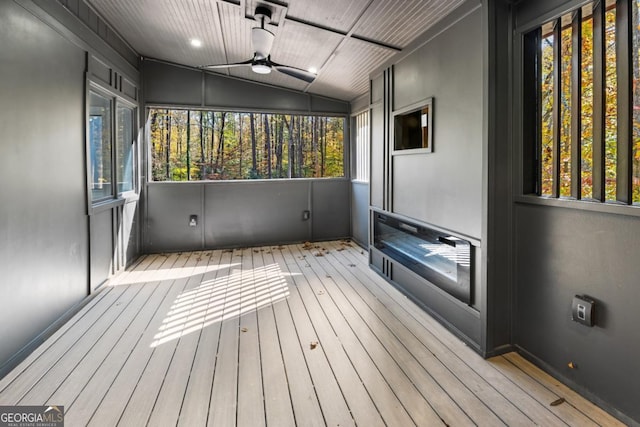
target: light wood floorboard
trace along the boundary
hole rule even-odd
[[[289,270],[280,250],[266,251],[264,255],[270,265],[277,265],[287,286],[287,297],[273,304],[276,322],[281,338],[281,348],[289,385],[289,389],[296,422],[300,425],[319,426],[326,425],[352,425],[351,414],[344,400],[334,373],[323,349],[311,348],[311,344],[318,341],[317,329],[322,329],[324,324],[313,324],[310,316],[299,297],[296,280],[301,280]]]
[[[0,405],[64,405],[67,425],[116,426],[384,426],[499,426],[592,426],[614,426],[623,424],[515,353],[484,360],[369,268],[366,252],[348,240],[319,243],[152,255],[144,257],[98,292],[78,313],[0,381]],[[565,401],[557,406],[549,405],[561,397]]]

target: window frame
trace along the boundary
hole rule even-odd
[[[305,111],[290,111],[286,110],[280,111],[255,108],[251,109],[227,108],[212,106],[189,106],[169,104],[145,104],[145,139],[145,147],[146,161],[144,166],[146,171],[146,183],[154,185],[163,184],[204,183],[229,183],[252,182],[290,181],[313,180],[349,180],[351,176],[350,172],[350,135],[351,123],[349,114],[315,112]],[[229,113],[247,114],[251,113],[258,114],[276,114],[302,116],[309,116],[339,118],[343,119],[342,176],[330,177],[304,177],[262,178],[222,179],[190,180],[178,181],[174,180],[156,181],[153,177],[153,145],[151,141],[151,130],[149,124],[151,110],[180,110],[194,112],[204,111],[218,113],[224,112]]]
[[[87,173],[88,195],[90,205],[93,206],[109,201],[113,198],[113,182],[115,177],[114,172],[114,119],[114,101],[110,95],[104,91],[92,86],[88,91],[87,116],[86,120],[87,132]],[[109,121],[109,140],[110,148],[109,152],[110,180],[111,192],[105,196],[94,199],[93,194],[94,185],[92,173],[93,169],[91,136],[91,127],[89,124],[92,118],[91,109],[92,105],[91,101],[91,97],[93,93],[105,99],[109,102],[109,116],[107,120]]]
[[[138,133],[139,128],[138,123],[138,107],[136,104],[116,95],[115,100],[114,116],[115,124],[114,138],[116,142],[116,146],[114,150],[114,154],[116,157],[114,167],[116,170],[116,196],[124,198],[139,194],[139,189],[138,142]],[[121,178],[117,173],[118,165],[117,160],[117,144],[119,133],[117,120],[118,108],[121,107],[130,108],[132,112],[132,120],[131,124],[132,130],[131,150],[132,154],[132,190],[119,191],[119,179]]]
[[[364,183],[368,184],[370,181],[370,160],[371,138],[371,110],[368,108],[352,115],[353,142],[354,154],[353,164],[351,176],[351,181],[359,183]],[[367,129],[361,131],[361,124]],[[359,139],[362,137],[364,140]]]
[[[581,193],[581,158],[582,137],[575,141],[576,127],[580,127],[581,106],[572,113],[572,121],[576,123],[572,127],[572,166],[571,197],[560,197],[557,191],[551,196],[541,196],[541,102],[540,75],[541,53],[542,27],[549,22],[561,22],[562,17],[568,14],[578,15],[584,6],[593,4],[593,12],[589,19],[594,19],[594,50],[601,50],[594,53],[594,93],[604,90],[606,76],[596,76],[598,65],[604,66],[606,52],[596,44],[600,35],[603,45],[605,34],[596,35],[596,25],[601,23],[604,30],[604,14],[608,9],[604,2],[575,2],[571,5],[558,7],[535,22],[530,22],[515,28],[514,34],[515,82],[516,86],[515,101],[520,107],[514,117],[516,137],[520,142],[513,155],[519,167],[514,168],[514,182],[519,184],[514,189],[514,200],[520,202],[640,216],[640,202],[633,202],[632,193],[633,164],[631,160],[633,153],[632,143],[633,139],[632,92],[632,72],[631,68],[632,42],[629,20],[632,5],[629,0],[618,0],[614,4],[616,11],[616,78],[618,89],[616,105],[618,113],[616,173],[616,200],[606,200],[604,188],[604,139],[597,142],[596,131],[604,133],[604,129],[596,129],[596,123],[604,119],[604,105],[596,105],[607,101],[594,101],[594,158],[593,162],[594,198],[583,197]],[[572,90],[572,98],[582,99],[580,90]],[[573,61],[577,61],[582,49],[574,49]],[[581,67],[573,67],[577,69],[571,77],[576,83],[576,74],[580,74]],[[575,47],[576,31],[572,32]],[[582,88],[581,77],[577,78]],[[560,183],[554,182],[554,189]],[[602,181],[600,186],[594,181]],[[595,82],[601,78],[600,85]],[[557,65],[554,60],[554,72]]]
[[[116,204],[122,204],[126,199],[139,194],[138,140],[138,105],[121,96],[116,92],[93,80],[87,78],[85,96],[85,145],[86,167],[87,203],[89,213],[109,208]],[[111,193],[94,200],[92,193],[93,185],[91,173],[92,162],[91,157],[91,141],[89,124],[91,116],[91,96],[92,92],[110,101],[111,111],[110,123],[111,129],[110,135],[111,151]],[[119,134],[117,118],[118,108],[123,106],[132,110],[132,159],[133,189],[125,191],[119,191],[118,152],[118,145]]]

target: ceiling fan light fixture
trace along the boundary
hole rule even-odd
[[[268,74],[271,72],[271,68],[269,65],[261,63],[256,63],[251,65],[252,71],[259,74]]]
[[[270,53],[276,35],[265,28],[265,24],[269,23],[271,16],[271,10],[263,6],[257,6],[254,17],[260,23],[260,27],[253,27],[251,30],[251,39],[253,50],[253,57],[245,61],[233,63],[205,65],[198,68],[215,70],[224,68],[251,67],[252,71],[258,74],[264,75],[269,74],[273,70],[279,73],[310,83],[314,81],[316,77],[317,69],[305,70],[271,61]]]

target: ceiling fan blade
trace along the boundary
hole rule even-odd
[[[252,40],[252,44],[255,55],[257,59],[264,59],[268,58],[274,42],[275,35],[269,31],[263,28],[258,27],[254,27],[251,34]]]
[[[245,61],[236,63],[226,64],[216,64],[200,66],[197,68],[206,69],[215,69],[232,68],[245,66],[249,66],[254,62],[253,59],[252,59]]]
[[[278,71],[282,73],[304,81],[308,83],[312,83],[316,78],[316,74],[305,70],[294,67],[283,65],[277,64],[272,62],[271,65]]]

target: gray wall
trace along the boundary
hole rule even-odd
[[[139,57],[119,35],[99,16],[84,1],[72,0],[56,0],[60,3],[89,29],[97,35],[115,51],[118,55],[117,60],[123,59],[133,66],[137,68]],[[37,0],[41,5],[43,0]],[[66,19],[72,19],[70,16]]]
[[[522,203],[515,206],[516,238],[516,275],[517,291],[515,343],[531,357],[555,374],[582,390],[632,417],[640,423],[640,407],[638,403],[638,385],[640,381],[640,342],[638,336],[640,289],[638,282],[640,271],[637,255],[640,251],[640,218],[629,216],[526,204]],[[585,294],[596,300],[597,310],[596,327],[590,328],[571,321],[571,304],[573,295]],[[568,369],[568,362],[574,362],[578,369]]]
[[[428,31],[398,58],[377,73],[372,74],[371,89],[372,125],[370,203],[372,208],[388,211],[469,239],[474,246],[473,301],[471,306],[462,303],[413,273],[394,264],[394,268],[384,267],[386,262],[394,262],[372,248],[372,263],[390,280],[412,295],[429,311],[481,353],[492,351],[484,338],[481,317],[486,305],[484,251],[486,180],[485,154],[487,142],[485,92],[486,84],[486,13],[479,1],[466,3]],[[433,101],[433,152],[393,152],[393,114],[417,108],[430,97]]]
[[[513,307],[512,280],[513,251],[512,246],[512,171],[509,166],[512,154],[511,125],[510,118],[511,106],[510,102],[511,90],[510,66],[511,56],[510,44],[512,31],[511,6],[509,0],[495,0],[483,3],[484,20],[486,29],[484,33],[485,69],[491,71],[484,74],[485,97],[483,97],[484,127],[483,133],[486,140],[483,151],[484,187],[486,192],[483,198],[483,230],[482,239],[484,246],[482,263],[484,270],[481,281],[486,284],[481,295],[483,308],[481,321],[482,327],[482,340],[485,344],[485,355],[489,356],[512,350],[512,311]]]
[[[434,153],[408,155],[404,152],[392,156],[392,200],[394,212],[480,239],[482,212],[483,83],[482,13],[479,9],[394,66],[393,111],[397,111],[430,97],[434,97],[433,112],[433,127]]]
[[[0,177],[4,202],[0,206],[0,258],[2,262],[2,278],[0,282],[0,366],[71,307],[87,295],[88,235],[88,221],[86,215],[86,183],[84,153],[84,85],[85,53],[73,45],[13,1],[2,1],[0,5],[0,65],[0,122],[1,136]]]
[[[311,112],[318,113],[349,114],[349,103],[300,92],[247,81],[195,69],[152,60],[146,60],[142,63],[144,76],[144,97],[147,105],[163,105],[224,108],[233,110],[254,111]]]
[[[0,257],[2,264],[0,287],[0,375],[4,374],[77,307],[90,291],[113,271],[138,255],[135,204],[127,203],[126,214],[121,214],[123,202],[113,211],[100,211],[91,222],[87,201],[86,149],[85,142],[85,82],[88,56],[99,58],[102,63],[117,63],[118,74],[129,91],[137,78],[136,68],[101,37],[106,36],[121,49],[129,49],[113,40],[113,34],[105,31],[104,23],[94,15],[91,21],[104,30],[95,32],[80,22],[78,14],[66,9],[58,2],[43,0],[0,1],[0,94],[0,126],[2,130],[0,166],[4,202],[0,207]],[[121,240],[123,252],[116,256],[113,243]],[[136,55],[127,51],[127,58],[135,63]],[[86,4],[77,10],[88,11]]]
[[[386,161],[385,151],[386,131],[383,98],[383,90],[384,84],[382,75],[372,79],[371,86],[371,113],[370,120],[371,134],[370,157],[370,206],[382,209],[384,207],[385,173],[386,169],[385,165]]]
[[[369,243],[369,183],[357,182],[351,182],[351,228],[353,240],[364,247],[368,247]]]
[[[513,205],[515,268],[513,282],[515,287],[514,342],[525,355],[558,377],[614,412],[618,411],[640,423],[639,387],[640,380],[640,343],[638,331],[640,312],[637,307],[640,296],[638,254],[640,250],[640,219],[636,208],[584,202],[553,200],[521,195],[518,188]],[[578,1],[522,1],[514,11],[516,30],[513,40],[515,74],[514,123],[519,124],[520,105],[528,100],[519,99],[521,33],[575,7]],[[571,321],[571,301],[575,294],[585,294],[596,300],[596,326],[590,328]],[[520,151],[516,150],[512,158],[513,182],[520,183],[522,173]],[[522,129],[516,126],[513,131],[517,147],[521,147]],[[573,362],[578,368],[568,369],[568,362]]]
[[[173,251],[194,249],[232,247],[341,238],[350,237],[350,182],[348,178],[335,179],[311,179],[236,181],[179,183],[156,182],[148,183],[145,201],[145,222],[144,245],[147,252]],[[143,64],[144,96],[146,105],[186,106],[247,111],[263,111],[299,113],[325,113],[349,116],[349,103],[214,74],[147,59]],[[197,227],[188,227],[188,219],[191,214],[198,215],[200,220]],[[349,129],[347,120],[345,153],[349,153]],[[305,209],[311,212],[310,220],[302,220]],[[350,164],[348,154],[344,164]]]
[[[343,238],[350,237],[349,208],[349,181],[345,179],[326,179],[322,180],[297,179],[293,180],[265,180],[230,182],[149,183],[147,189],[147,228],[145,244],[148,252],[195,250],[207,248],[219,248]],[[189,215],[198,215],[198,227],[189,227]],[[302,218],[305,210],[312,212],[309,221]]]

